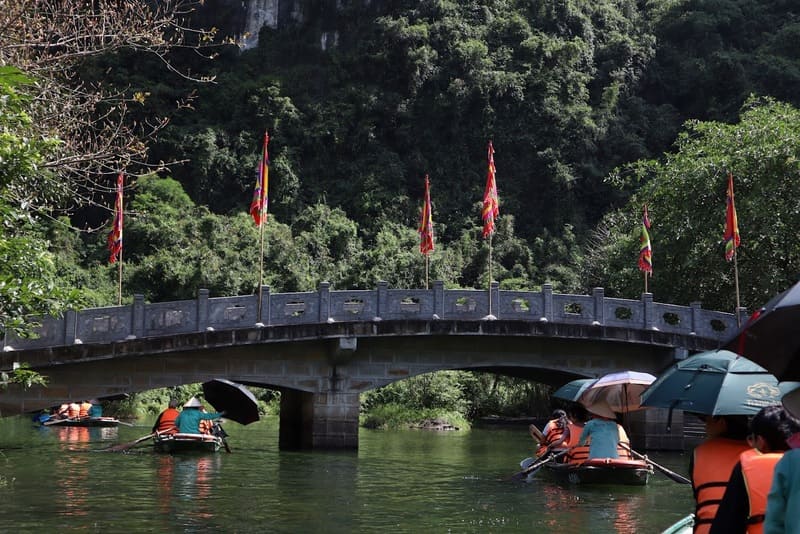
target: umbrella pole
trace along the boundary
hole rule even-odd
[[[738,275],[738,269],[736,248],[734,247],[733,261],[734,265],[735,292],[736,294],[736,306],[735,313],[737,321],[737,325],[741,328],[741,319],[739,314],[740,302],[739,280]]]

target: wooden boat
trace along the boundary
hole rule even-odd
[[[629,485],[646,485],[650,476],[653,472],[653,467],[643,460],[616,458],[597,458],[586,460],[580,463],[563,463],[549,462],[542,467],[545,473],[558,481],[573,484],[606,484]]]
[[[155,451],[165,453],[202,453],[217,452],[223,444],[223,438],[210,434],[178,433],[172,434],[160,434],[154,437],[154,447]]]
[[[693,532],[694,522],[694,514],[690,514],[678,521],[668,528],[661,533],[663,534],[690,534]]]
[[[87,427],[116,427],[122,424],[129,424],[112,417],[83,417],[79,418],[49,419],[41,423],[45,426]]]

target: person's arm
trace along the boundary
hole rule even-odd
[[[737,463],[733,469],[724,494],[708,534],[745,534],[747,529],[747,519],[749,511],[749,500],[742,472],[741,463]]]
[[[764,534],[774,534],[786,532],[785,525],[785,520],[787,501],[787,494],[789,487],[787,474],[784,470],[791,470],[791,465],[792,455],[785,455],[777,464],[774,471],[772,484],[767,499],[767,503],[764,526]]]
[[[202,412],[200,414],[200,418],[209,420],[212,419],[217,419],[223,417],[225,411],[217,413],[215,411],[214,413]]]
[[[579,439],[578,446],[585,446],[588,440],[591,435],[592,421],[588,421],[584,426]]]

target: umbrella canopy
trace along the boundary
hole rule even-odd
[[[201,384],[206,399],[216,410],[225,412],[225,418],[245,425],[259,420],[258,406],[254,395],[243,385],[224,379],[215,379]]]
[[[588,386],[597,380],[593,378],[585,378],[571,381],[563,385],[552,394],[552,397],[568,401],[577,402],[580,396]]]
[[[790,382],[779,384],[777,378],[752,361],[727,350],[720,350],[699,353],[676,363],[661,375],[642,395],[642,406],[677,409],[705,415],[754,415],[764,406],[779,404],[783,394],[796,388],[799,384]]]
[[[796,328],[800,318],[800,282],[774,297],[760,310],[756,311],[748,322],[739,330],[735,336],[726,342],[723,348],[737,353],[759,364],[782,381],[800,381],[800,331]]]
[[[655,381],[656,377],[648,373],[632,371],[623,371],[605,375],[599,378],[589,385],[579,398],[579,402],[589,409],[594,403],[605,402],[615,412],[624,413],[640,409],[640,395],[649,385]]]

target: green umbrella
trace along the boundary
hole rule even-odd
[[[593,378],[585,378],[571,381],[563,385],[552,394],[552,397],[568,401],[577,402],[580,395],[597,379]]]
[[[642,406],[676,409],[704,415],[754,415],[764,406],[780,404],[782,395],[800,386],[798,382],[784,382],[779,384],[777,378],[762,367],[747,359],[727,350],[702,352],[678,362],[662,374],[641,396]]]

